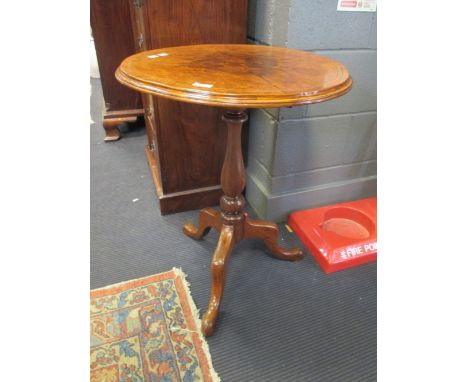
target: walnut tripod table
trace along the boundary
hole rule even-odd
[[[285,260],[298,260],[304,258],[301,249],[283,249],[277,243],[279,231],[275,224],[267,221],[250,219],[244,211],[245,202],[242,192],[245,187],[245,172],[241,149],[241,128],[247,117],[245,108],[269,108],[301,105],[321,102],[341,96],[351,89],[352,81],[346,68],[341,64],[325,57],[291,49],[252,45],[194,45],[146,51],[126,58],[116,72],[116,77],[121,83],[139,91],[179,101],[221,107],[225,109],[223,117],[228,129],[227,146],[221,177],[223,195],[220,202],[221,211],[206,207],[200,211],[198,228],[191,224],[186,224],[183,229],[185,234],[195,239],[201,239],[212,227],[221,233],[211,264],[212,282],[210,302],[202,320],[202,331],[207,336],[212,335],[223,293],[226,263],[235,244],[245,238],[262,239],[273,256]]]

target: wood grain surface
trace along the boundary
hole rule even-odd
[[[349,91],[352,85],[352,80],[346,68],[340,63],[326,57],[302,51],[284,48],[257,45],[235,44],[204,44],[169,48],[146,51],[126,58],[116,71],[116,78],[122,83],[136,90],[179,101],[232,108],[256,108],[290,106],[321,102],[335,98]]]

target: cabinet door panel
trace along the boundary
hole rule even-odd
[[[216,108],[173,101],[160,98],[157,102],[158,106],[158,140],[160,165],[164,193],[170,193],[218,185],[225,151],[227,129],[220,117],[220,110]]]
[[[120,84],[115,78],[115,71],[122,60],[135,52],[134,40],[130,15],[130,6],[128,0],[91,0],[91,24],[97,56],[104,98],[107,106],[107,111],[116,111],[138,109],[142,107],[140,94]]]
[[[221,111],[217,108],[184,103],[153,97],[155,108],[156,141],[158,142],[158,159],[162,181],[162,189],[165,194],[215,186],[219,186],[220,176],[226,144],[226,128],[221,119]],[[145,20],[143,32],[148,49],[154,49],[175,46],[212,43],[246,43],[247,0],[145,0],[142,10]]]
[[[245,43],[246,37],[247,7],[247,0],[146,0],[147,15],[149,22],[148,36],[153,49],[174,46],[215,43]]]

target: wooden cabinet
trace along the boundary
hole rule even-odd
[[[119,114],[120,118],[132,118],[144,112],[148,141],[145,149],[163,214],[173,212],[206,207],[218,203],[221,196],[220,176],[226,145],[227,130],[221,119],[222,110],[212,107],[184,103],[158,98],[145,94],[141,95],[143,107],[141,107],[135,92],[126,89],[114,79],[115,69],[125,57],[139,51],[176,46],[215,43],[246,43],[247,23],[247,0],[91,0],[91,16],[105,100],[111,106],[104,118],[104,123],[115,110],[113,96],[122,103],[115,103],[118,108],[132,106],[134,114]],[[107,121],[106,131],[111,127]],[[105,49],[100,45],[108,45]]]
[[[105,141],[113,141],[120,138],[120,132],[117,126],[125,122],[134,122],[138,115],[143,115],[143,108],[140,94],[118,83],[114,75],[115,70],[123,59],[135,52],[134,36],[130,21],[131,13],[131,6],[128,0],[91,0],[91,23],[101,80],[105,104],[105,110],[103,116],[103,126],[106,132]]]
[[[221,196],[220,176],[226,145],[226,137],[227,129],[221,119],[222,110],[206,106],[183,103],[155,97],[148,95],[142,95],[149,141],[146,149],[147,158],[151,167],[162,214],[166,213],[204,207],[218,203]],[[135,42],[140,50],[144,50],[186,45],[216,43],[246,43],[247,0],[130,0]]]

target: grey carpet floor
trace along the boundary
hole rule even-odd
[[[326,275],[307,251],[304,261],[286,262],[270,257],[260,241],[246,240],[236,247],[230,260],[225,291],[215,334],[208,339],[214,366],[224,382],[251,381],[376,381],[376,263]],[[201,241],[195,241],[183,235],[181,228],[186,221],[196,221],[197,212],[193,211],[161,216],[154,187],[143,149],[147,138],[143,127],[139,126],[129,127],[119,142],[103,143],[104,134],[101,123],[102,93],[99,80],[91,79],[91,288],[96,288],[169,270],[173,267],[180,267],[186,273],[196,305],[203,312],[207,304],[210,291],[210,260],[217,241],[217,233],[212,231]],[[281,224],[281,244],[286,245],[300,245],[300,241]]]

